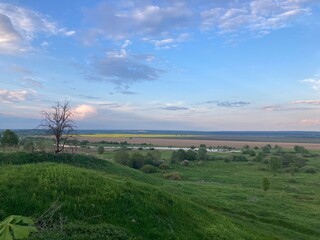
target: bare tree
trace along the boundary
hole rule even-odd
[[[76,129],[77,128],[73,119],[73,113],[71,109],[69,101],[65,100],[64,103],[57,102],[57,105],[51,107],[51,111],[42,111],[43,120],[39,126],[40,129],[44,129],[47,135],[53,135],[55,139],[55,153],[58,153],[64,150],[65,145],[69,139],[75,139]]]

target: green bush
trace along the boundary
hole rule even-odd
[[[103,146],[99,146],[97,149],[98,154],[103,154],[104,152],[105,151]]]
[[[130,155],[127,151],[123,150],[119,150],[115,152],[114,157],[115,162],[116,162],[123,165],[128,166],[129,164],[130,159]]]
[[[170,172],[172,173],[168,173],[163,175],[165,179],[174,180],[181,180],[182,178],[182,177],[179,172]]]
[[[159,170],[154,166],[149,164],[145,165],[140,169],[145,173],[155,173]]]
[[[241,162],[245,162],[249,160],[244,156],[242,155],[237,156],[239,155],[232,155],[227,158],[229,160],[225,160],[226,162],[231,161]]]
[[[313,174],[317,172],[317,169],[313,167],[303,167],[302,169],[304,173],[312,173]]]
[[[8,129],[6,130],[2,133],[1,141],[0,139],[0,141],[2,146],[14,146],[18,145],[19,141],[19,139],[16,133]]]
[[[187,160],[183,160],[180,164],[183,166],[188,166],[189,165],[189,161]]]
[[[124,229],[110,224],[101,224],[93,225],[80,223],[75,223],[67,225],[64,227],[63,231],[55,230],[57,231],[51,230],[43,231],[33,235],[28,239],[33,240],[49,240],[47,239],[54,240],[94,240],[98,239],[105,240],[103,239],[110,240],[132,240],[136,239]]]
[[[159,167],[159,168],[163,170],[168,169],[169,169],[169,165],[168,164],[164,162],[165,163],[160,164]]]
[[[141,153],[135,152],[132,155],[131,153],[131,157],[130,157],[128,166],[132,168],[139,169],[143,167],[144,163],[144,157]]]

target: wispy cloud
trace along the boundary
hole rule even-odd
[[[29,88],[43,88],[43,85],[41,81],[40,81],[36,78],[32,76],[26,76],[22,78],[21,81],[23,85]]]
[[[294,101],[290,103],[293,104],[297,104],[301,105],[299,104],[306,105],[320,105],[320,100],[297,100],[299,101]]]
[[[126,49],[127,45],[128,46],[127,41],[125,43],[119,51],[117,50],[107,52],[106,56],[101,58],[94,58],[91,62],[89,66],[92,70],[85,74],[88,80],[93,80],[104,81],[112,83],[118,88],[127,90],[132,84],[143,81],[152,81],[158,79],[159,77],[164,71],[154,67],[150,66],[148,59],[143,59],[141,55],[137,57],[133,54],[129,54]]]
[[[302,80],[302,82],[307,84],[311,85],[311,86],[313,89],[318,91],[319,89],[320,91],[320,76],[318,75],[316,75],[312,78],[310,78]]]
[[[233,107],[237,108],[237,107],[239,108],[244,107],[251,104],[250,102],[242,101],[219,101],[216,100],[212,101],[208,101],[201,103],[204,104],[209,104],[213,105],[211,104],[221,107],[231,108]]]
[[[166,34],[172,30],[184,28],[189,23],[189,19],[192,15],[192,11],[186,6],[186,4],[180,1],[176,1],[167,6],[162,6],[155,4],[142,4],[138,1],[132,1],[131,4],[124,8],[124,1],[119,1],[118,4],[114,4],[107,2],[100,4],[93,8],[84,10],[86,20],[94,25],[90,30],[87,37],[103,36],[110,39],[125,39],[135,35],[146,36],[158,36],[162,34]]]
[[[160,108],[164,110],[175,111],[187,110],[190,108],[178,106],[167,106],[162,108]]]
[[[267,34],[274,30],[290,26],[290,21],[299,16],[304,16],[311,13],[311,9],[304,4],[309,0],[296,0],[292,1],[288,0],[283,0],[279,1],[273,0],[253,0],[249,1],[236,1],[226,7],[218,7],[205,10],[201,13],[202,21],[202,29],[205,31],[217,30],[222,34],[238,31],[248,31],[259,36]]]
[[[280,104],[276,105],[272,105],[263,107],[262,110],[267,111],[273,112],[272,111],[276,112],[280,112],[295,111],[303,111],[314,110],[313,108],[307,107],[291,107],[286,104]]]
[[[14,90],[0,89],[0,102],[7,103],[11,103],[24,101],[28,99],[30,97],[35,95],[36,93],[35,91],[29,90]]]
[[[175,38],[169,37],[171,38],[154,39],[146,38],[142,38],[143,41],[148,42],[154,45],[156,49],[169,49],[177,47],[179,43],[181,43],[188,40],[190,38],[190,34],[188,33],[181,33]]]
[[[320,126],[320,120],[316,119],[304,119],[300,121],[300,125],[307,126]]]
[[[24,52],[32,49],[31,42],[35,39],[37,35],[41,34],[48,35],[57,35],[72,36],[76,31],[70,31],[65,28],[59,27],[57,23],[52,20],[47,16],[35,11],[25,8],[11,4],[4,3],[0,3],[0,54],[14,54]]]

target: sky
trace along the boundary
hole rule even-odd
[[[320,1],[316,0],[166,0],[159,1],[145,0],[122,0],[110,1],[92,0],[62,1],[16,0],[0,1],[0,129],[10,128],[15,129],[36,128],[42,120],[41,111],[48,110],[59,102],[70,101],[76,123],[79,129],[130,129],[175,130],[242,131],[279,131],[283,130],[320,131]]]

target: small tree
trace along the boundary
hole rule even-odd
[[[57,102],[57,105],[51,107],[51,111],[42,111],[43,119],[39,127],[40,129],[44,129],[46,134],[54,136],[55,140],[55,154],[63,151],[66,143],[68,140],[73,139],[76,133],[76,126],[73,119],[73,113],[70,106],[69,101],[65,100],[64,103]]]
[[[198,151],[197,157],[198,155],[198,160],[206,160],[207,158],[207,151],[206,147],[200,147]]]
[[[3,132],[3,135],[1,139],[1,145],[4,146],[14,146],[18,145],[19,141],[19,139],[16,133],[8,129]]]
[[[277,170],[281,168],[282,167],[282,163],[281,159],[274,157],[273,157],[269,160],[269,164],[271,169],[274,173],[275,176],[277,171]]]
[[[263,190],[266,191],[270,188],[270,183],[268,179],[269,178],[264,177],[262,182]]]
[[[129,165],[130,158],[130,154],[127,152],[123,150],[119,150],[121,151],[116,151],[114,155],[114,160],[119,163],[123,165]]]
[[[99,146],[97,149],[98,154],[103,154],[104,152],[105,151],[103,146]]]

